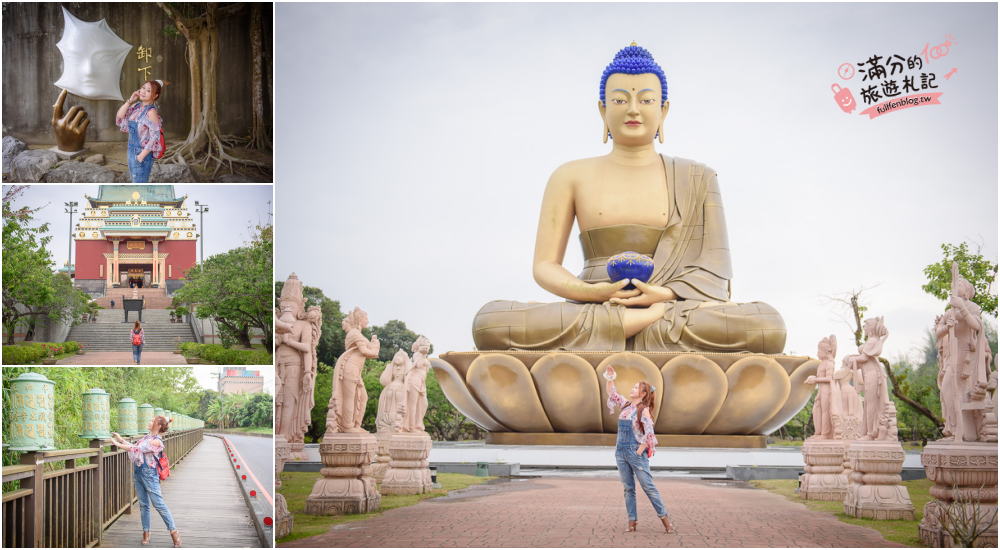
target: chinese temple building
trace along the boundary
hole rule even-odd
[[[80,211],[81,217],[74,230],[76,261],[72,269],[76,285],[92,295],[110,293],[113,288],[134,286],[146,288],[164,288],[168,295],[182,287],[184,271],[194,267],[196,261],[197,229],[186,207],[186,196],[176,198],[173,185],[100,185],[97,198],[86,195],[87,203]]]

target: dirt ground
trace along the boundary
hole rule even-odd
[[[273,157],[271,153],[266,153],[240,146],[227,148],[226,152],[233,157],[264,163],[269,165],[261,168],[232,163],[232,173],[243,175],[273,183]],[[105,167],[118,173],[127,171],[127,141],[118,142],[88,142],[84,145],[89,148],[84,158],[97,154],[104,154],[106,161]],[[225,162],[213,177],[218,162],[213,159],[206,168],[200,163],[190,165],[200,177],[200,182],[209,183],[214,182],[223,175],[231,173],[229,164]],[[39,149],[49,149],[55,146],[55,142],[51,144],[31,144],[26,147],[30,150]],[[184,140],[167,140],[166,144],[168,148],[172,145],[182,143]],[[202,163],[204,157],[199,157]]]

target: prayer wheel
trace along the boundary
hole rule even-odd
[[[83,394],[83,432],[80,437],[87,439],[110,439],[110,394],[99,388],[92,388]]]
[[[138,434],[137,425],[137,404],[135,400],[126,397],[122,399],[117,403],[118,415],[118,420],[119,434],[123,436],[130,436]]]
[[[11,420],[7,450],[24,451],[54,450],[54,383],[41,374],[28,372],[20,375],[12,381],[12,406],[8,413]]]
[[[147,428],[154,416],[154,409],[152,405],[146,404],[138,405],[137,433],[140,435],[144,435],[149,433]]]
[[[157,416],[163,416],[164,414],[164,409],[157,407],[153,409],[153,413],[154,417]]]

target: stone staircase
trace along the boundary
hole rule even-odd
[[[101,310],[95,323],[84,323],[72,327],[66,339],[88,345],[88,351],[132,351],[130,331],[138,315],[134,312],[130,312],[128,325],[124,323],[124,312],[120,309],[114,310]],[[145,339],[144,351],[174,351],[176,338],[180,337],[182,342],[196,341],[189,323],[169,323],[169,312],[162,310],[144,310],[142,323]]]
[[[145,310],[164,310],[172,304],[172,298],[166,296],[165,288],[144,288],[138,289],[138,296],[145,299]],[[110,301],[114,300],[116,309],[120,311],[122,307],[122,295],[127,299],[131,299],[133,289],[127,287],[108,289],[105,297],[95,299],[99,305],[109,310],[111,309]]]

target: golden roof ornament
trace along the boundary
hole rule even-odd
[[[637,46],[637,43],[633,40],[631,44],[629,45],[632,46]]]

